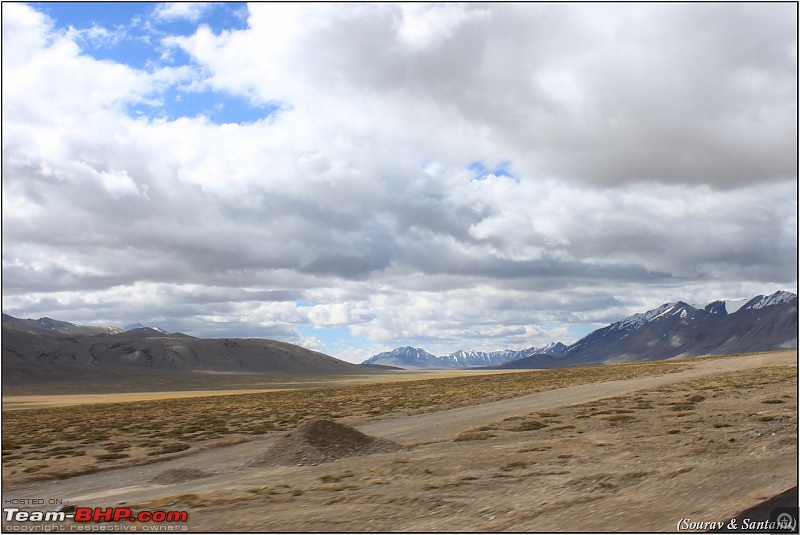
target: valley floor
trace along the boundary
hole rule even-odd
[[[385,383],[431,379],[526,372],[531,370],[491,370],[477,369],[415,370],[402,370],[366,373],[362,375],[355,375],[296,377],[276,377],[265,374],[219,374],[205,373],[206,382],[196,383],[183,377],[174,380],[170,383],[166,382],[152,390],[152,385],[141,381],[115,385],[116,392],[104,392],[108,385],[100,383],[70,383],[3,386],[2,409],[9,410],[82,405],[219,396],[350,385]]]
[[[404,451],[349,457],[314,465],[252,465],[281,435],[205,450],[184,457],[57,480],[4,482],[3,498],[60,498],[81,506],[109,507],[123,505],[139,510],[187,510],[192,531],[321,532],[384,531],[676,531],[680,521],[728,521],[739,512],[797,485],[797,351],[783,351],[682,363],[679,372],[572,386],[443,411],[378,419],[362,416],[340,419],[367,434],[394,440],[407,447]]]

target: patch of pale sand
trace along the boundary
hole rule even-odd
[[[136,392],[109,394],[57,395],[4,396],[2,400],[2,410],[14,410],[53,407],[63,407],[90,404],[104,404],[198,397],[257,393],[274,391],[280,389],[255,389],[251,390],[223,390],[156,392]]]
[[[386,383],[409,381],[507,373],[528,372],[532,370],[404,370],[372,375],[319,378],[310,378],[293,381],[270,381],[271,388],[202,390],[140,392],[44,395],[15,395],[2,397],[2,410],[15,410],[54,407],[61,407],[91,404],[103,404],[186,398],[260,393],[307,388],[314,388],[347,385]]]

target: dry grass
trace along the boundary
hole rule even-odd
[[[328,387],[234,395],[46,408],[3,412],[3,473],[5,477],[63,478],[108,468],[141,464],[187,454],[222,443],[242,442],[276,430],[287,430],[310,418],[368,417],[425,412],[513,397],[573,385],[676,372],[685,369],[686,364],[672,361],[482,375],[375,384]]]
[[[397,456],[372,456],[340,460],[335,464],[259,474],[259,478],[236,485],[193,487],[191,491],[166,489],[150,502],[129,505],[141,509],[192,507],[193,520],[208,531],[263,531],[316,532],[355,531],[488,531],[542,532],[563,530],[565,525],[577,531],[630,530],[659,532],[673,528],[675,515],[702,508],[716,519],[743,509],[759,496],[770,496],[791,482],[796,466],[797,425],[796,366],[785,366],[723,373],[595,401],[530,413],[469,429],[468,433],[492,432],[485,440],[432,443]],[[727,498],[695,487],[699,482],[715,489],[736,486]],[[549,426],[517,432],[513,428],[538,420]],[[620,504],[638,504],[619,516]],[[136,445],[130,440],[121,452],[128,452]],[[525,504],[537,504],[533,513]],[[593,514],[585,515],[589,503]],[[764,400],[784,401],[764,404]]]
[[[499,440],[521,431],[529,431],[533,440],[553,437],[556,432],[566,433],[573,438],[584,433],[598,435],[597,420],[607,422],[610,429],[621,427],[632,437],[655,437],[688,433],[696,434],[695,426],[700,423],[707,437],[731,444],[750,433],[763,433],[789,429],[796,434],[796,398],[788,396],[768,398],[760,402],[766,410],[744,415],[733,422],[730,412],[710,412],[707,408],[701,417],[696,412],[703,407],[716,407],[733,396],[756,396],[766,388],[773,390],[787,387],[797,389],[797,369],[793,366],[773,366],[716,374],[700,379],[665,387],[563,408],[555,412],[532,413],[528,419],[520,417],[507,418],[490,427],[496,431],[489,437]],[[562,421],[568,424],[552,426],[530,417],[543,417],[550,421]],[[547,447],[531,447],[518,450],[519,453],[546,451]]]

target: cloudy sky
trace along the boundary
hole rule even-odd
[[[2,311],[20,317],[52,317],[83,324],[122,325],[138,322],[199,336],[267,337],[294,342],[356,363],[382,350],[410,344],[441,355],[460,349],[517,349],[560,341],[568,343],[619,318],[679,299],[696,303],[797,289],[797,4],[662,4],[80,4],[3,3]]]

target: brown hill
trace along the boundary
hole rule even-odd
[[[273,377],[282,377],[346,375],[363,375],[378,372],[288,343],[263,339],[201,339],[178,333],[149,336],[136,330],[99,334],[70,334],[38,326],[34,320],[20,320],[4,315],[2,330],[2,386],[96,383],[111,382],[120,386],[111,390],[129,390],[133,387],[153,390],[147,384],[157,382],[163,385],[155,389],[193,389],[198,376],[229,377],[233,375],[251,374]]]

